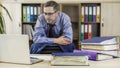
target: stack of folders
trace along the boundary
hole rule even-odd
[[[105,37],[94,37],[94,38],[81,41],[81,49],[86,51],[99,53],[102,54],[107,55],[111,55],[116,57],[120,57],[120,54],[118,53],[120,53],[118,49],[119,49],[119,45],[117,39],[118,41],[117,36],[107,36]]]
[[[100,61],[101,60],[105,60],[112,59],[114,57],[111,55],[106,54],[93,51],[81,50],[74,50],[74,53],[81,53],[82,52],[88,54],[89,60]]]
[[[60,66],[60,65],[64,66],[68,66],[68,65],[72,66],[79,65],[88,66],[89,64],[88,59],[88,55],[85,53],[52,53],[53,57],[53,60],[51,61],[51,65],[55,65]]]

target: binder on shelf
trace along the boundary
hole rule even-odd
[[[85,24],[84,27],[84,39],[88,39],[88,24]]]
[[[30,22],[30,13],[31,11],[30,6],[26,6],[27,8],[27,22]]]
[[[35,7],[31,6],[30,7],[30,12],[31,10],[30,15],[30,22],[34,22],[34,9],[33,8]]]
[[[88,23],[88,6],[85,6],[85,14],[84,18],[86,23]]]
[[[37,13],[37,6],[34,6],[34,21],[36,21],[38,16],[37,15],[38,11]]]
[[[23,22],[27,22],[27,7],[26,6],[22,6],[22,15],[23,17],[22,18]]]
[[[96,6],[94,4],[93,9],[93,21],[95,24],[96,20]]]
[[[84,6],[81,6],[81,22],[84,22],[84,10],[85,10]]]
[[[88,17],[89,22],[93,22],[92,18],[93,12],[92,14],[93,10],[92,12],[92,6],[89,6],[88,14],[89,12]]]
[[[97,13],[96,18],[96,22],[100,22],[100,6],[97,6]]]
[[[88,39],[91,39],[92,37],[92,25],[90,24],[88,24]]]
[[[81,34],[80,39],[83,40],[84,40],[84,24],[81,24]]]

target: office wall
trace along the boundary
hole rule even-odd
[[[89,2],[87,3],[93,2],[91,3],[96,2],[120,2],[120,0],[53,0],[59,3],[78,3],[82,2],[80,3],[85,2]],[[50,1],[48,0],[1,0],[4,2],[17,2],[15,1],[20,2],[24,3],[23,2],[25,3],[30,3],[28,2],[32,3],[30,2],[36,3],[40,2],[41,3],[45,3],[46,1]]]
[[[0,4],[1,4],[1,0],[0,0]],[[1,13],[1,9],[0,7],[0,11]]]

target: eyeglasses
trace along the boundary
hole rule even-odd
[[[48,13],[44,12],[44,14],[50,16],[54,14],[55,12],[56,14],[56,11],[52,13]]]

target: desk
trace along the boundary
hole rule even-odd
[[[26,65],[14,64],[4,63],[0,63],[0,68],[120,68],[120,58],[115,58],[113,59],[101,61],[89,61],[90,65],[88,66],[51,66],[50,61],[45,61],[38,63],[30,65]]]

